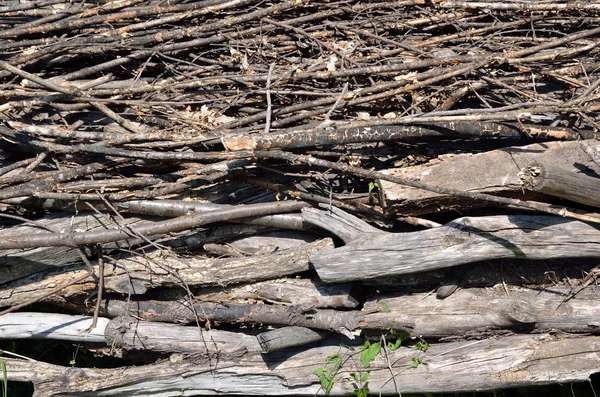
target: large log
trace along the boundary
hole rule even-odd
[[[450,267],[462,264],[493,259],[516,259],[599,258],[600,230],[593,225],[553,216],[540,216],[510,215],[512,216],[466,217],[455,220],[441,227],[417,232],[377,234],[350,243],[342,247],[311,254],[310,259],[323,282],[344,282],[418,272]]]
[[[577,202],[597,207],[600,207],[600,179],[587,176],[582,174],[544,163],[537,162],[530,164],[522,170],[519,175],[521,179],[525,189],[531,190]]]
[[[280,395],[313,396],[322,391],[314,370],[329,366],[325,358],[338,353],[343,361],[342,369],[335,373],[334,383],[330,394],[336,396],[351,396],[359,385],[347,375],[352,372],[362,375],[366,371],[360,363],[359,350],[339,345],[333,341],[332,345],[301,350],[284,350],[265,355],[248,353],[234,358],[208,358],[198,355],[187,361],[114,369],[102,369],[63,367],[41,362],[4,358],[8,379],[12,381],[33,382],[35,389],[34,397],[95,395],[128,397],[141,396],[167,397],[184,393],[188,395],[208,394]],[[568,336],[532,335],[509,336],[505,338],[434,344],[424,353],[410,347],[401,347],[395,351],[378,355],[369,367],[368,387],[373,394],[394,395],[400,393],[448,393],[471,390],[491,390],[501,388],[587,381],[590,375],[600,370],[600,336]],[[423,363],[412,369],[407,368],[417,356]]]
[[[528,288],[497,285],[493,288],[480,288],[460,289],[445,299],[438,299],[435,294],[425,293],[379,296],[366,302],[363,310],[371,313],[364,316],[363,328],[381,329],[396,328],[398,324],[408,324],[413,334],[429,337],[460,337],[510,329],[523,332],[543,332],[551,330],[578,333],[600,333],[600,303],[599,286],[590,286],[580,291],[566,287]]]
[[[510,147],[477,154],[449,154],[441,156],[422,165],[390,169],[385,172],[391,175],[416,180],[423,183],[466,191],[499,194],[511,194],[523,197],[522,184],[518,173],[531,162],[540,161],[570,171],[580,171],[581,164],[600,174],[600,167],[594,163],[579,142],[547,142],[518,147]],[[400,213],[421,214],[472,206],[474,202],[396,184],[391,182],[381,181],[388,205]],[[595,140],[586,140],[585,143],[594,149],[600,147],[600,143]]]

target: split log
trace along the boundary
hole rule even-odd
[[[332,239],[327,238],[286,250],[277,251],[269,254],[236,258],[214,258],[188,257],[157,251],[151,252],[139,257],[132,256],[115,261],[116,266],[107,275],[105,285],[108,290],[125,294],[142,294],[151,288],[174,286],[185,284],[189,286],[214,286],[273,279],[310,270],[309,253],[314,251],[334,248]]]
[[[600,179],[584,175],[544,163],[537,162],[530,164],[522,170],[519,176],[523,184],[525,189],[531,190],[549,195],[558,197],[596,207],[600,207]]]
[[[354,241],[340,248],[318,252],[311,255],[310,260],[323,282],[344,282],[440,269],[467,263],[493,259],[518,259],[599,258],[600,230],[593,225],[553,216],[538,216],[512,215],[514,216],[467,217],[457,219],[441,227],[417,232],[392,234],[377,234],[361,240]]]
[[[600,174],[600,167],[594,163],[579,142],[548,142],[518,147],[510,147],[477,154],[444,155],[423,165],[385,170],[389,175],[412,179],[432,185],[467,191],[500,194],[512,194],[523,198],[523,187],[518,173],[530,163],[537,161],[567,170],[578,171],[582,164]],[[473,201],[413,188],[385,181],[380,181],[388,204],[396,211],[416,215],[474,206]],[[600,143],[595,140],[583,141],[593,148],[600,148]]]
[[[322,390],[314,371],[327,366],[326,357],[339,353],[343,363],[342,369],[336,373],[330,395],[339,396],[353,395],[358,386],[348,375],[351,371],[361,375],[365,371],[357,355],[359,350],[333,345],[295,351],[284,350],[266,355],[248,354],[231,359],[226,357],[218,360],[197,356],[190,360],[173,363],[169,362],[119,369],[102,369],[63,367],[42,362],[5,358],[8,380],[34,383],[35,397],[74,396],[93,393],[108,396],[134,397],[142,391],[146,396],[165,397],[184,391],[189,394],[230,394],[263,395],[267,389],[271,394],[281,395],[314,396]],[[467,390],[491,390],[506,387],[518,387],[588,381],[591,374],[600,370],[600,336],[565,337],[540,334],[431,345],[427,352],[418,352],[415,348],[404,347],[377,357],[369,366],[368,387],[372,393],[387,395],[402,393],[449,393]],[[416,368],[408,368],[416,356],[424,361]]]

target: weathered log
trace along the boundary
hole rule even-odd
[[[119,317],[109,321],[104,330],[105,343],[110,346],[132,350],[148,350],[156,352],[174,353],[217,354],[221,357],[228,356],[240,356],[250,352],[258,352],[262,350],[256,336],[242,332],[232,332],[214,329],[208,330],[196,325],[188,326],[140,321],[129,317]]]
[[[596,207],[600,207],[600,179],[563,169],[552,165],[539,162],[535,162],[530,164],[521,171],[519,175],[525,189],[531,190],[549,195],[558,197]]]
[[[439,269],[483,260],[524,258],[530,259],[585,258],[599,258],[600,230],[596,227],[586,223],[553,216],[536,216],[514,215],[515,216],[466,217],[455,220],[441,227],[417,232],[392,234],[378,234],[361,240],[357,240],[339,248],[314,253],[309,257],[323,282],[343,282]]]
[[[97,327],[87,332],[86,331],[92,323],[92,317],[86,316],[78,316],[63,314],[49,313],[20,312],[16,313],[10,313],[0,316],[0,339],[6,339],[10,340],[21,339],[48,339],[68,341],[83,343],[104,343],[105,339],[104,332],[106,327],[111,320],[107,318],[98,318]]]
[[[12,249],[0,251],[0,260],[2,264],[2,272],[0,272],[0,284],[21,278],[32,274],[79,263],[81,259],[75,249],[68,247],[39,247],[24,249]],[[12,235],[27,236],[36,235],[49,232],[41,227],[54,230],[58,233],[79,233],[83,231],[96,231],[117,228],[116,224],[108,218],[98,214],[90,214],[81,216],[52,215],[37,223],[43,227],[29,224],[16,226],[0,230],[0,239],[5,239]],[[132,236],[127,240],[107,244],[103,247],[108,251],[119,248],[127,248],[132,244],[140,243],[143,239]],[[137,217],[132,217],[124,222],[119,223],[124,227],[135,227],[145,220]]]
[[[230,303],[244,301],[253,301],[258,300],[273,303],[289,304],[297,306],[320,308],[353,309],[360,304],[361,299],[359,286],[351,283],[327,284],[314,280],[294,278],[266,281],[227,288],[221,291],[214,292],[204,287],[194,295],[198,301],[211,302]]]
[[[460,289],[445,299],[439,299],[433,294],[425,293],[407,294],[396,296],[379,296],[366,302],[364,309],[371,312],[364,317],[364,328],[382,329],[393,328],[396,323],[409,324],[413,334],[431,337],[448,337],[453,335],[461,338],[467,335],[475,335],[493,331],[510,329],[528,332],[543,332],[553,330],[559,330],[563,332],[600,333],[600,311],[599,286],[589,286],[572,297],[572,289],[565,287],[552,287],[533,289],[499,286],[492,288],[480,288]]]
[[[115,261],[118,265],[107,276],[105,285],[107,290],[127,294],[142,294],[151,288],[180,285],[184,283],[190,286],[213,286],[272,279],[303,272],[311,269],[308,257],[309,253],[316,250],[321,250],[333,247],[333,242],[328,237],[317,241],[286,250],[277,251],[269,254],[236,258],[209,258],[187,257],[165,253],[161,251],[154,251],[140,257],[129,257]]]
[[[589,156],[578,142],[549,142],[518,147],[510,147],[477,154],[444,155],[423,165],[390,169],[385,172],[391,175],[416,180],[428,184],[468,191],[500,194],[513,194],[523,198],[522,184],[518,175],[522,168],[535,161],[540,161],[567,170],[580,171],[577,167],[582,164],[587,165],[597,173],[600,173],[600,167],[591,162]],[[380,181],[389,206],[401,213],[421,214],[459,208],[470,207],[476,204],[472,201],[400,185],[391,182]],[[600,148],[600,142],[588,139],[585,143],[593,148]]]
[[[177,323],[220,322],[275,325],[280,326],[294,325],[337,332],[352,338],[350,331],[357,329],[363,316],[360,311],[337,311],[329,309],[314,309],[310,307],[255,304],[221,304],[208,302],[191,305],[185,301],[130,301],[104,300],[102,304],[102,311],[107,317],[132,316],[152,321]]]
[[[292,326],[288,327],[285,327],[270,331],[264,332],[256,336],[264,354],[290,347],[299,346],[322,340],[327,336],[327,332],[313,330],[305,327]]]
[[[326,211],[308,208],[302,210],[302,215],[303,221],[307,224],[327,230],[343,240],[346,243],[362,238],[366,235],[375,235],[384,232],[368,224],[360,219],[338,208],[330,207]]]
[[[96,327],[90,331],[88,328],[92,322],[92,317],[50,313],[34,313],[18,312],[0,316],[0,339],[47,339],[78,342],[79,343],[101,343],[114,348],[123,348],[128,350],[141,349],[157,352],[176,353],[181,352],[203,354],[240,355],[250,352],[258,352],[262,351],[256,336],[242,332],[232,332],[214,329],[208,330],[200,327],[139,321],[132,318],[125,318],[119,317],[111,320],[107,318],[99,317]]]
[[[290,395],[313,396],[322,390],[314,371],[327,366],[326,357],[339,353],[343,361],[342,369],[336,373],[330,395],[339,396],[353,395],[358,386],[348,375],[351,371],[361,374],[365,371],[358,357],[350,358],[360,352],[334,344],[330,346],[294,351],[286,350],[265,355],[247,354],[241,357],[219,359],[218,364],[212,359],[199,356],[187,361],[114,369],[102,369],[63,367],[42,362],[4,358],[9,381],[33,382],[35,389],[34,397],[75,396],[93,393],[97,395],[126,397],[140,395],[163,397],[171,396],[184,390],[188,394],[228,394],[262,395],[267,391],[274,395]],[[402,347],[384,356],[379,354],[369,367],[368,387],[373,394],[394,395],[400,393],[448,393],[469,390],[490,390],[507,387],[517,387],[587,381],[590,375],[600,370],[600,336],[565,337],[540,334],[461,342],[434,344],[425,352],[418,352],[415,348]],[[412,369],[407,368],[417,356],[423,363]]]

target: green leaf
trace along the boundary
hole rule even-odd
[[[369,182],[368,189],[368,193],[371,194],[374,189],[378,189],[379,187],[377,181],[371,181],[373,182]]]
[[[381,344],[378,342],[372,344],[367,340],[361,349],[361,353],[360,358],[362,364],[364,368],[368,368],[370,364],[381,351]]]
[[[412,363],[407,367],[410,368],[416,368],[422,363],[423,359],[421,358],[416,357],[412,357]]]
[[[370,374],[370,371],[366,371],[362,376],[361,379],[361,383],[366,383]]]
[[[422,340],[421,340],[416,344],[416,348],[419,350],[424,352],[428,350],[430,346],[426,341]]]
[[[358,383],[359,381],[358,377],[356,373],[353,372],[349,374],[354,380],[354,381]]]
[[[398,349],[400,346],[402,342],[402,339],[399,338],[394,341],[395,342],[388,341],[387,345],[390,351],[394,351]]]
[[[382,309],[385,313],[386,312],[390,311],[390,309],[386,302],[381,302]]]
[[[334,374],[327,368],[326,368],[320,367],[322,368],[317,368],[314,372],[314,374],[318,377],[322,387],[326,393],[327,394],[329,394],[333,386],[334,382]]]
[[[334,362],[334,366],[333,371],[334,372],[338,371],[342,366],[342,360],[339,354],[335,354],[330,356],[325,360],[332,362]]]

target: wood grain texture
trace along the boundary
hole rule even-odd
[[[552,216],[537,216],[516,215],[512,216],[467,217],[460,218],[441,227],[417,232],[368,236],[339,248],[313,253],[309,257],[323,282],[344,282],[418,272],[427,271],[491,259],[511,259],[522,258],[533,259],[588,258],[600,257],[600,233],[599,226]]]
[[[313,371],[325,365],[325,358],[333,354],[340,354],[345,363],[343,369],[336,374],[331,396],[352,396],[357,384],[347,375],[351,372],[363,373],[357,351],[334,344],[303,350],[279,351],[266,355],[248,354],[232,359],[211,360],[199,355],[188,361],[115,369],[72,368],[37,362],[5,358],[9,380],[34,382],[36,397],[64,396],[69,397],[86,395],[127,397],[142,396],[164,397],[178,395],[184,390],[187,395],[205,394],[225,394],[264,395],[266,391],[272,395],[313,396],[320,392],[320,385]],[[380,354],[370,365],[369,387],[372,393],[392,394],[403,393],[449,393],[468,390],[491,390],[503,387],[518,387],[548,384],[558,382],[565,383],[589,380],[590,375],[600,370],[600,336],[565,337],[539,334],[431,345],[429,351],[420,353],[412,347],[402,347],[389,354],[390,371],[387,360]],[[424,363],[413,369],[407,367],[418,354]]]
[[[519,147],[515,146],[477,154],[450,154],[441,156],[425,164],[409,167],[390,169],[385,172],[391,175],[416,180],[428,184],[467,191],[487,193],[512,193],[522,198],[522,184],[518,175],[522,168],[535,161],[541,161],[569,171],[581,171],[580,167],[585,166],[600,174],[600,167],[594,164],[579,142],[546,142]],[[381,181],[388,205],[402,213],[419,214],[463,207],[474,203],[466,203],[459,198],[446,196],[385,181]],[[595,148],[600,146],[597,140],[587,140],[583,142]]]

